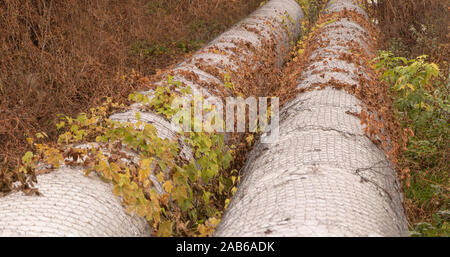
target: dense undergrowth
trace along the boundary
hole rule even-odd
[[[439,68],[436,64],[425,62],[426,56],[420,56],[414,59],[409,59],[402,57],[394,57],[391,52],[381,51],[377,59],[377,69],[382,71],[382,79],[388,86],[390,90],[390,95],[394,100],[395,114],[401,123],[401,127],[409,139],[400,158],[401,176],[405,198],[405,205],[413,235],[426,236],[450,236],[450,222],[449,195],[450,186],[449,173],[450,167],[448,161],[450,156],[449,149],[450,136],[449,119],[450,105],[448,97],[449,93],[445,78],[439,78]]]
[[[362,1],[371,17],[380,29],[381,44],[379,49],[383,49],[376,60],[377,67],[381,72],[381,77],[390,91],[390,95],[394,102],[394,111],[402,129],[406,132],[408,142],[399,158],[399,167],[403,181],[403,188],[405,200],[405,209],[412,235],[419,236],[450,236],[450,222],[449,195],[450,185],[449,172],[450,168],[448,162],[450,156],[449,135],[449,93],[450,88],[449,73],[449,57],[448,10],[449,2],[445,0],[410,0],[406,1],[380,0],[375,3],[371,1]]]
[[[122,77],[134,70],[138,73],[149,76],[162,69],[178,62],[258,7],[262,0],[193,0],[189,1],[167,0],[88,1],[66,0],[61,1],[47,0],[28,1],[9,0],[0,2],[0,145],[0,172],[14,168],[19,164],[22,154],[29,149],[26,138],[44,130],[49,136],[47,142],[55,141],[57,137],[56,123],[58,119],[57,114],[75,115],[101,104],[108,96],[115,101],[126,102],[128,94],[139,88],[139,83],[122,83]]]

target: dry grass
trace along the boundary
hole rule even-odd
[[[450,9],[450,0],[445,0],[377,0],[378,4],[373,4],[369,10],[371,16],[377,20],[380,28],[383,33],[384,39],[379,41],[384,43],[383,48],[392,50],[396,56],[413,57],[425,54],[429,55],[431,60],[435,62],[448,67],[448,63],[450,56],[449,30],[450,22],[450,17],[448,13]],[[365,2],[373,2],[373,0],[365,0]]]
[[[58,113],[73,115],[100,104],[105,97],[111,97],[116,101],[122,101],[137,87],[132,84],[125,85],[117,82],[118,76],[129,73],[132,68],[141,74],[150,75],[180,60],[187,54],[197,49],[256,8],[262,0],[120,0],[116,1],[100,0],[36,0],[32,1],[6,0],[0,2],[0,145],[0,170],[14,167],[27,147],[26,137],[41,131],[48,132],[51,141],[56,135],[55,121]]]

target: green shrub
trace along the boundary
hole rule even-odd
[[[382,72],[381,78],[389,88],[390,93],[394,100],[395,114],[401,122],[401,129],[409,131],[408,143],[400,159],[402,171],[409,171],[404,188],[406,206],[408,217],[412,224],[413,235],[426,236],[449,236],[450,220],[448,213],[449,193],[448,159],[449,155],[449,119],[450,107],[448,97],[448,80],[439,76],[439,68],[436,64],[425,62],[427,56],[423,55],[413,59],[407,59],[403,57],[395,57],[390,51],[380,51],[376,63],[376,69]]]

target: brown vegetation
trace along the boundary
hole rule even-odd
[[[371,0],[365,0],[370,3],[371,8],[366,8],[371,16],[378,21],[378,25],[384,37],[382,49],[390,49],[396,56],[413,57],[425,54],[429,55],[432,61],[441,64],[445,64],[447,68],[450,55],[449,31],[450,21],[450,16],[448,15],[450,4],[448,0],[378,0],[376,4]]]
[[[180,60],[187,54],[197,49],[256,8],[261,0],[187,0],[183,1],[171,0],[127,0],[111,1],[103,0],[91,1],[65,0],[61,1],[47,0],[20,1],[16,0],[0,1],[0,145],[0,170],[11,168],[16,165],[27,148],[26,137],[44,130],[53,140],[56,135],[55,122],[59,113],[73,115],[98,105],[107,97],[111,97],[116,101],[124,101],[129,93],[138,88],[137,84],[119,83],[120,77],[133,69],[142,74],[149,75]]]

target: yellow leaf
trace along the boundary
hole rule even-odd
[[[228,209],[227,208],[230,202],[230,199],[226,199],[225,202],[224,209]]]
[[[139,204],[136,208],[136,214],[141,217],[143,217],[145,214],[147,209],[145,204]]]
[[[117,164],[113,162],[114,163],[110,163],[110,170],[115,173],[119,171],[121,171],[121,169]]]
[[[415,91],[414,87],[411,83],[407,83],[407,86],[413,91]]]
[[[147,158],[147,159],[142,160],[141,165],[144,169],[150,169],[150,166],[152,162],[152,159]]]
[[[139,180],[142,181],[146,181],[150,174],[151,173],[151,169],[150,164],[151,166],[152,159],[143,159],[141,163],[141,168],[139,170]]]
[[[170,180],[169,180],[167,181],[163,184],[163,186],[164,190],[168,193],[170,194],[172,192],[173,186]]]
[[[100,171],[103,172],[101,171],[106,171],[108,168],[108,163],[104,160],[102,159],[99,164]]]
[[[214,217],[208,219],[209,223],[211,223],[212,226],[215,227],[217,226],[220,221],[221,220]]]
[[[232,179],[232,183],[235,184],[236,176],[232,176],[231,179]]]
[[[168,237],[172,235],[172,232],[173,222],[167,221],[160,223],[157,233],[157,236],[160,237]]]
[[[246,140],[249,146],[251,144],[254,138],[253,134],[251,134],[247,136]]]
[[[113,193],[115,196],[120,196],[122,193],[121,188],[117,183],[115,186],[114,184]]]
[[[164,180],[164,174],[162,172],[158,172],[160,173],[156,175],[157,179],[159,182],[163,182]]]
[[[208,227],[202,224],[198,225],[198,228],[197,228],[200,235],[201,236],[207,236],[208,234]]]
[[[32,145],[33,145],[34,142],[33,138],[29,137],[26,138],[26,139],[29,144]]]
[[[120,181],[120,175],[118,173],[114,172],[112,175],[113,180],[116,184],[117,183]]]

